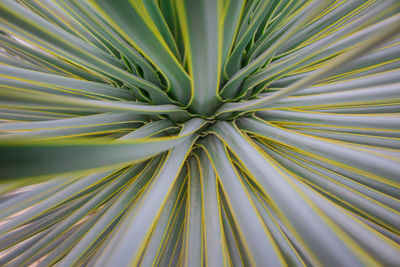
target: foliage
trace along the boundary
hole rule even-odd
[[[68,266],[94,265],[99,266],[158,265],[217,266],[230,265],[353,266],[400,266],[400,44],[400,5],[398,1],[360,0],[173,0],[2,0],[0,4],[0,120],[0,236],[0,266],[26,266],[30,264]]]

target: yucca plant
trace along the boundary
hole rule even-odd
[[[280,266],[400,266],[400,5],[399,1],[359,0],[70,0],[2,0],[0,4],[0,120],[0,234],[0,266],[166,266]]]

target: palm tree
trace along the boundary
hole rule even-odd
[[[0,266],[7,266],[87,266],[163,266],[167,265],[208,266],[276,266],[280,265],[303,266],[400,266],[400,2],[373,0],[98,0],[2,0],[0,4],[0,84]]]

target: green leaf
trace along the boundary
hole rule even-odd
[[[251,175],[254,182],[260,187],[271,202],[273,207],[279,211],[279,215],[283,217],[283,221],[296,236],[296,238],[302,241],[311,251],[306,248],[305,252],[310,261],[327,262],[331,263],[338,262],[336,264],[353,262],[354,265],[360,265],[361,256],[356,254],[350,248],[346,241],[340,238],[340,235],[336,235],[337,228],[333,224],[328,224],[326,216],[324,213],[313,205],[309,205],[308,199],[303,195],[298,187],[291,182],[287,175],[281,172],[270,158],[260,152],[249,139],[239,132],[238,128],[227,122],[219,122],[213,129],[229,147],[235,155],[243,164]],[[341,258],[333,257],[336,253],[340,253]]]
[[[127,89],[117,88],[109,85],[76,79],[34,71],[2,65],[0,65],[1,77],[6,79],[1,79],[1,83],[5,85],[29,89],[32,85],[36,85],[35,90],[40,92],[41,91],[52,93],[59,93],[68,96],[76,96],[85,95],[107,100],[133,100],[131,93]],[[45,87],[48,90],[44,90]]]
[[[142,265],[149,265],[160,264],[161,257],[168,242],[176,244],[176,235],[172,234],[174,221],[177,226],[181,226],[185,218],[186,189],[187,183],[186,184],[187,169],[183,168],[167,200],[160,216],[157,220],[157,224],[152,232],[141,262]]]
[[[129,45],[122,37],[118,35],[113,28],[106,24],[103,20],[90,6],[88,2],[79,0],[77,1],[57,1],[57,4],[64,8],[65,12],[80,24],[84,25],[85,28],[98,38],[99,38],[117,50],[117,52],[123,55],[133,66],[136,70],[135,64],[137,64],[143,72],[143,77],[147,80],[157,85],[161,85],[156,72],[148,61],[138,52]]]
[[[202,205],[202,216],[204,221],[203,228],[204,233],[205,261],[206,265],[213,266],[221,266],[227,264],[226,259],[227,255],[225,250],[223,228],[221,218],[221,214],[217,178],[213,168],[206,154],[201,149],[198,153],[200,167],[201,181]]]
[[[400,29],[397,25],[400,23],[400,14],[387,19],[386,22],[390,22],[389,26],[385,27],[374,36],[357,47],[338,57],[331,61],[323,68],[301,80],[282,90],[277,93],[254,100],[242,103],[236,103],[226,104],[217,111],[218,114],[231,111],[246,110],[254,110],[265,106],[294,93],[320,80],[328,75],[332,75],[347,64],[353,59],[367,52],[376,46],[381,42],[389,38],[394,34],[398,33]]]
[[[268,262],[274,265],[280,265],[282,259],[280,253],[277,249],[269,232],[261,221],[260,216],[254,206],[243,183],[233,167],[226,150],[221,141],[214,137],[209,137],[204,140],[203,147],[206,151],[221,183],[221,187],[227,200],[229,208],[232,212],[236,224],[239,231],[239,238],[244,244],[245,249],[251,263],[257,265]]]
[[[129,112],[142,114],[149,113],[159,113],[163,114],[168,113],[179,113],[180,118],[188,118],[188,112],[177,106],[171,104],[159,105],[153,105],[139,102],[123,101],[90,100],[77,97],[59,96],[41,92],[28,90],[29,94],[26,93],[27,90],[14,87],[4,87],[0,89],[0,95],[3,99],[0,100],[0,107],[11,108],[17,109],[23,103],[23,107],[43,109],[44,106],[53,109],[64,109],[92,111],[102,112],[107,111],[129,111]]]
[[[94,224],[84,235],[82,239],[77,243],[61,262],[59,266],[69,266],[76,263],[85,253],[89,248],[101,235],[118,217],[126,211],[135,198],[139,195],[141,190],[146,186],[147,180],[154,170],[157,169],[161,161],[161,157],[157,157],[151,161],[148,165],[140,169],[140,173],[135,177],[133,181],[128,184],[116,198],[115,202],[111,204],[109,208],[105,212]]]
[[[265,122],[252,118],[246,118],[239,121],[239,127],[247,131],[272,140],[320,155],[328,158],[348,168],[357,172],[357,169],[361,174],[367,172],[377,179],[390,184],[397,184],[400,180],[400,167],[398,163],[395,159],[391,159],[380,157],[371,153],[357,149],[353,149],[345,145],[330,140],[314,138],[310,136],[289,131]]]
[[[257,112],[257,116],[266,120],[273,122],[277,122],[281,123],[290,122],[302,124],[313,125],[329,126],[333,127],[338,126],[348,126],[350,127],[355,125],[359,128],[370,129],[389,129],[396,130],[400,129],[400,117],[390,114],[379,115],[379,114],[358,115],[319,113],[315,112],[287,110],[269,110],[267,111],[263,111]]]
[[[189,168],[188,183],[188,189],[187,214],[185,228],[185,236],[183,253],[184,257],[184,264],[188,266],[203,266],[203,247],[202,238],[203,234],[202,223],[202,211],[203,209],[202,204],[201,183],[201,179],[199,165],[199,159],[195,157],[191,157],[188,161]]]
[[[239,86],[243,81],[245,77],[263,64],[265,59],[273,54],[277,48],[292,36],[296,33],[296,31],[325,8],[328,6],[331,1],[314,1],[305,7],[297,14],[295,18],[291,20],[289,24],[289,28],[266,50],[249,64],[245,67],[241,69],[232,76],[227,82],[221,90],[221,96],[225,99],[231,99],[235,97],[238,92]],[[267,2],[266,1],[262,3],[265,6]]]
[[[257,28],[262,22],[266,13],[267,15],[269,11],[273,6],[273,1],[261,1],[259,5],[256,8],[254,14],[249,13],[243,18],[248,19],[248,16],[253,15],[252,19],[249,24],[245,23],[241,24],[243,31],[239,31],[234,47],[231,53],[225,66],[225,72],[228,77],[233,76],[236,72],[240,70],[240,61],[245,47],[257,30]],[[256,1],[252,2],[247,2],[252,6],[247,10],[250,11],[254,6],[258,5]],[[232,8],[233,9],[235,4],[229,4],[228,10]],[[227,22],[232,19],[234,18],[227,18]],[[237,6],[240,2],[240,1],[234,1],[239,3],[236,4]],[[244,27],[245,24],[248,27]]]
[[[302,68],[311,64],[325,60],[347,49],[357,43],[364,41],[382,28],[390,25],[391,21],[385,21],[380,23],[374,24],[368,28],[362,29],[365,24],[369,23],[386,14],[385,6],[379,6],[378,10],[373,6],[369,12],[354,22],[346,25],[335,32],[313,42],[305,46],[295,53],[291,53],[281,58],[266,68],[261,70],[255,74],[250,76],[242,85],[243,88],[250,88],[261,83],[269,83]],[[361,28],[361,31],[356,31]]]
[[[382,236],[375,233],[368,227],[358,221],[353,217],[339,209],[337,209],[335,205],[319,195],[314,191],[295,181],[319,207],[326,212],[329,217],[333,220],[341,227],[342,227],[347,234],[356,240],[361,247],[372,256],[381,264],[385,264],[390,265],[395,264],[398,260],[398,251],[392,243],[387,242]]]
[[[325,176],[326,173],[320,167],[311,165],[306,163],[301,163],[291,157],[284,156],[273,150],[268,150],[268,153],[272,156],[283,166],[288,170],[302,177],[307,177],[305,182],[322,191],[332,197],[356,210],[365,216],[370,220],[383,225],[395,232],[399,232],[399,215],[393,210],[380,204],[379,202],[374,201],[365,195],[361,194],[362,191],[366,191],[373,196],[377,194],[369,192],[368,189],[364,190],[352,182],[351,184],[355,190],[339,184],[337,181],[344,180],[334,174],[330,174],[329,176]],[[399,203],[394,200],[385,199],[394,204],[390,205],[398,207]]]
[[[91,46],[66,32],[63,31],[36,15],[24,8],[14,1],[4,1],[1,7],[5,16],[0,21],[9,31],[16,35],[40,44],[45,50],[49,50],[62,56],[85,68],[88,68],[98,72],[102,75],[106,73],[120,79],[126,83],[135,85],[143,88],[152,96],[152,100],[158,103],[166,103],[169,101],[167,96],[160,88],[153,84],[124,70],[121,62],[117,61],[106,53]]]
[[[261,200],[262,196],[258,193],[256,188],[252,187],[244,177],[245,176],[245,172],[242,168],[237,170],[242,179],[249,193],[255,206],[267,228],[268,228],[281,253],[285,260],[287,262],[296,266],[304,265],[304,263],[300,257],[297,253],[295,249],[282,231],[274,220],[270,213],[269,209],[271,208],[268,204]],[[234,162],[238,165],[240,163]]]
[[[143,3],[136,1],[119,1],[112,3],[105,1],[97,1],[96,3],[92,2],[90,3],[103,18],[123,37],[134,47],[143,52],[148,59],[165,75],[168,85],[168,90],[174,98],[184,105],[189,104],[190,94],[187,89],[190,87],[190,81],[188,75],[179,63],[177,59],[173,54],[158,30],[155,23],[152,18],[153,13],[148,13],[145,8]],[[132,28],[131,25],[137,25]]]
[[[95,186],[93,189],[93,185],[100,182],[108,177],[117,171],[115,170],[108,171],[96,172],[89,175],[83,179],[78,179],[73,183],[53,194],[44,200],[40,199],[35,202],[29,204],[37,204],[31,208],[20,216],[15,217],[10,219],[5,223],[0,226],[0,233],[4,234],[12,229],[19,226],[28,221],[53,208],[67,200],[70,200],[74,198],[74,196],[79,196],[79,193],[83,192],[88,189],[91,191],[98,189]],[[24,210],[21,207],[20,210]]]
[[[18,57],[34,64],[33,68],[40,68],[41,66],[46,67],[46,72],[54,71],[62,75],[66,75],[71,76],[77,78],[79,77],[89,81],[104,82],[101,78],[96,76],[89,72],[83,70],[66,61],[61,60],[58,58],[50,55],[34,46],[27,46],[22,43],[12,39],[4,35],[0,34],[0,41],[1,45],[5,50],[17,55]],[[30,67],[26,64],[20,67],[28,68]],[[2,63],[7,65],[7,63],[2,61]],[[16,60],[15,56],[12,61]]]
[[[176,137],[171,137],[147,139],[134,139],[111,142],[79,140],[65,142],[45,141],[38,143],[24,141],[18,142],[3,142],[0,146],[3,152],[0,158],[2,171],[1,178],[6,179],[10,179],[29,176],[36,176],[92,169],[107,166],[119,165],[145,159],[158,153],[163,152],[191,138],[193,133],[204,125],[204,121],[196,118],[186,124],[180,135]],[[23,169],[17,167],[23,163],[27,167]]]
[[[200,114],[209,115],[215,111],[220,103],[218,93],[219,89],[222,64],[222,38],[223,33],[222,22],[222,1],[207,1],[183,0],[177,2],[179,21],[182,26],[182,33],[187,53],[189,73],[191,80],[192,97],[190,103],[190,107],[195,112]]]
[[[162,207],[164,206],[172,187],[176,182],[176,178],[193,143],[195,137],[192,137],[187,140],[170,151],[162,166],[159,170],[150,187],[145,191],[142,199],[137,205],[141,207],[135,212],[131,212],[124,221],[123,225],[121,225],[118,232],[108,244],[106,250],[95,260],[104,264],[116,264],[120,265],[135,264],[140,261],[140,256],[149,237],[157,219],[160,215]]]

